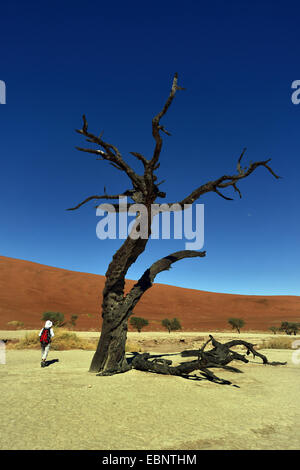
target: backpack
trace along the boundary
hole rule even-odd
[[[51,338],[50,329],[44,327],[40,337],[40,343],[43,345],[48,345],[50,342]]]

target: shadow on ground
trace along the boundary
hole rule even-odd
[[[54,363],[57,362],[59,362],[59,359],[52,359],[54,360],[45,361],[42,367],[48,367]]]

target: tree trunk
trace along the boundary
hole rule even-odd
[[[124,294],[125,276],[129,268],[144,250],[148,241],[151,230],[151,211],[148,211],[147,239],[142,238],[134,239],[129,236],[113,257],[106,273],[106,283],[103,291],[102,314],[103,321],[100,339],[89,370],[91,372],[99,372],[99,375],[111,375],[117,373],[126,372],[129,368],[125,356],[125,346],[127,337],[128,323],[128,319],[132,312],[133,308],[137,301],[136,299],[128,299]]]
[[[158,273],[169,269],[172,264],[184,258],[197,257],[204,257],[206,253],[197,251],[185,250],[173,253],[155,262],[148,268],[126,296],[124,296],[125,270],[118,270],[119,265],[116,265],[116,260],[119,260],[121,249],[123,252],[123,259],[127,256],[128,263],[137,257],[138,249],[141,253],[146,245],[146,240],[136,241],[135,246],[128,238],[118,252],[119,258],[115,256],[106,274],[106,284],[103,292],[102,315],[103,321],[100,339],[90,367],[90,372],[99,372],[99,375],[110,375],[117,373],[126,372],[129,368],[125,356],[125,348],[128,326],[128,319],[136,305],[142,296],[152,285],[154,279]],[[123,248],[126,243],[133,246],[135,250],[134,256],[129,257],[128,252]],[[130,253],[134,252],[133,248]]]
[[[89,369],[90,372],[97,372],[101,375],[110,375],[125,372],[130,369],[126,360],[125,353],[125,348],[127,336],[127,317],[120,322],[120,324],[113,328],[111,328],[111,322],[108,320],[106,315],[103,315],[103,323],[100,340]],[[118,313],[118,309],[116,309],[116,314]],[[120,315],[122,315],[122,311],[120,311]]]

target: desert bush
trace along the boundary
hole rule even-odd
[[[228,322],[232,327],[232,329],[236,329],[240,334],[240,329],[245,326],[245,321],[243,319],[239,318],[230,318],[229,317]]]
[[[69,321],[71,327],[75,327],[76,326],[76,322],[78,318],[78,315],[75,315],[75,314],[71,316],[71,318],[70,323]]]
[[[15,320],[13,321],[7,322],[7,326],[13,327],[17,329],[20,329],[24,327],[24,323],[20,321]]]
[[[141,332],[141,329],[149,324],[148,320],[145,319],[140,317],[131,317],[130,320],[130,324],[139,332]]]
[[[283,322],[282,322],[280,327],[279,330],[284,332],[289,335],[293,334],[296,335],[299,329],[299,323],[285,321]]]
[[[279,331],[279,327],[274,326],[270,326],[272,327],[269,327],[269,330],[273,332],[275,334]]]
[[[44,312],[42,316],[42,320],[45,321],[49,320],[52,321],[54,327],[61,327],[65,325],[64,318],[64,314],[60,312]]]
[[[180,321],[176,318],[175,317],[172,321],[171,326],[171,330],[173,331],[177,330],[181,330],[182,328]]]
[[[95,350],[96,348],[96,340],[89,340],[80,338],[74,333],[70,333],[69,331],[61,330],[62,331],[56,330],[55,335],[52,341],[51,347],[55,350],[69,350],[74,349]]]
[[[7,344],[7,348],[10,349],[39,349],[40,347],[40,343],[39,338],[37,333],[26,333],[24,337],[17,341],[13,342]]]
[[[293,340],[292,340],[288,338],[273,338],[275,339],[264,340],[261,342],[259,350],[260,349],[292,349],[292,346]]]
[[[179,330],[182,328],[180,322],[177,318],[169,319],[165,318],[167,319],[163,319],[161,323],[169,332],[169,333],[172,331]]]
[[[73,349],[96,350],[96,341],[82,339],[78,337],[75,333],[71,333],[67,331],[63,330],[56,330],[55,335],[51,343],[51,350],[69,350]],[[40,342],[39,337],[37,333],[28,333],[18,342],[9,344],[9,349],[40,349]]]

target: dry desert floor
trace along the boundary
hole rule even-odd
[[[220,369],[212,370],[217,376],[231,380],[233,385],[220,385],[207,381],[198,374],[192,380],[171,376],[165,376],[132,370],[126,373],[108,377],[100,377],[87,372],[94,352],[81,350],[63,351],[51,351],[47,360],[60,359],[46,368],[40,368],[40,351],[6,349],[6,364],[0,364],[0,417],[1,427],[0,450],[34,449],[161,450],[181,450],[300,449],[300,411],[299,404],[300,382],[300,365],[292,361],[293,350],[259,350],[272,361],[288,362],[285,366],[262,365],[260,359],[249,356],[250,362],[246,364],[240,362],[230,363],[244,373],[238,374]],[[148,352],[167,354],[167,344],[162,344],[159,352],[159,340],[172,338],[166,333],[148,333],[144,338],[156,340],[156,348]],[[167,358],[173,360],[174,364],[187,360],[174,351],[175,344],[170,344],[171,350]],[[25,334],[18,332],[0,332],[0,338]],[[132,339],[140,339],[144,333],[129,333]],[[189,334],[177,333],[177,338],[184,339]],[[251,335],[246,337],[241,334],[239,338],[251,341]],[[208,339],[208,333],[203,332],[198,334]],[[215,335],[226,338],[235,334]],[[82,336],[96,335],[81,332]]]

